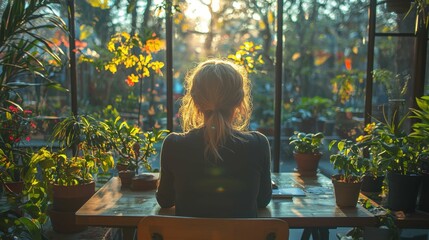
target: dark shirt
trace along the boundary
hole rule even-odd
[[[204,142],[202,129],[197,129],[184,134],[172,133],[164,140],[161,152],[161,166],[160,181],[156,196],[159,205],[163,208],[169,208],[175,206],[176,215],[196,217],[256,217],[258,208],[266,207],[271,199],[270,149],[268,139],[258,132],[237,133],[241,139],[228,140],[219,151],[223,159],[215,163],[204,160]]]

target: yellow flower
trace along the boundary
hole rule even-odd
[[[107,70],[111,72],[113,74],[115,74],[117,72],[117,68],[115,64],[110,63],[106,65],[105,66],[105,70]]]
[[[115,50],[115,45],[113,41],[110,41],[107,46],[107,47],[110,52],[114,52]]]
[[[122,32],[121,35],[123,37],[127,40],[131,39],[130,38],[130,34],[126,32]]]
[[[359,142],[357,143],[362,142],[364,141],[364,136],[362,135],[356,138],[356,142]]]
[[[364,129],[364,131],[368,133],[369,134],[371,134],[375,128],[376,127],[376,123],[374,122],[367,124]]]

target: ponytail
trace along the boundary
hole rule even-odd
[[[203,128],[205,144],[204,155],[206,159],[216,161],[223,160],[219,152],[219,148],[224,145],[225,141],[229,138],[238,138],[234,132],[234,130],[240,131],[247,130],[251,113],[250,88],[250,83],[248,78],[244,69],[228,61],[220,60],[209,60],[198,65],[190,75],[186,78],[185,83],[186,93],[182,100],[182,105],[179,110],[182,122],[182,127],[185,132],[197,128]]]

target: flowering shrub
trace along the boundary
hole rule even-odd
[[[264,64],[264,63],[261,52],[262,46],[260,45],[256,45],[252,42],[247,41],[243,43],[236,52],[235,54],[231,54],[227,57],[235,62],[233,63],[235,63],[244,67],[248,73],[251,73],[256,72],[256,68],[255,70],[256,65]]]
[[[32,110],[24,110],[14,105],[10,105],[5,109],[4,107],[0,113],[0,150],[1,148],[0,157],[0,178],[4,181],[16,181],[21,180],[28,166],[27,162],[30,156],[28,152],[18,147],[22,140],[30,141],[30,135],[32,130],[36,128],[35,123],[29,118],[32,114]]]
[[[32,110],[24,110],[19,108],[14,105],[9,105],[8,110],[1,114],[0,121],[1,125],[0,130],[0,135],[1,139],[0,143],[2,147],[11,148],[19,144],[20,141],[23,140],[30,141],[30,137],[31,131],[35,129],[36,125],[30,118],[32,114]]]
[[[128,86],[133,86],[140,81],[138,80],[150,76],[152,70],[156,74],[163,75],[161,70],[164,66],[164,63],[160,61],[155,61],[152,54],[159,52],[162,48],[164,44],[155,34],[145,39],[136,34],[132,36],[128,33],[122,32],[113,35],[107,45],[107,49],[112,55],[107,61],[99,63],[97,67],[101,68],[114,74],[118,71],[118,67],[122,66],[127,69],[131,69],[134,71],[128,75],[125,81]],[[95,59],[81,54],[80,61],[87,62],[95,62]]]

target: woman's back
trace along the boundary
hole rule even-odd
[[[227,140],[219,150],[222,160],[215,163],[204,160],[204,153],[205,145],[202,129],[196,129],[185,134],[171,134],[166,138],[161,155],[162,161],[161,183],[158,189],[157,198],[161,206],[166,207],[176,206],[176,215],[203,217],[256,217],[258,207],[265,207],[271,199],[270,162],[270,154],[267,138],[258,132],[237,133],[237,138]]]

